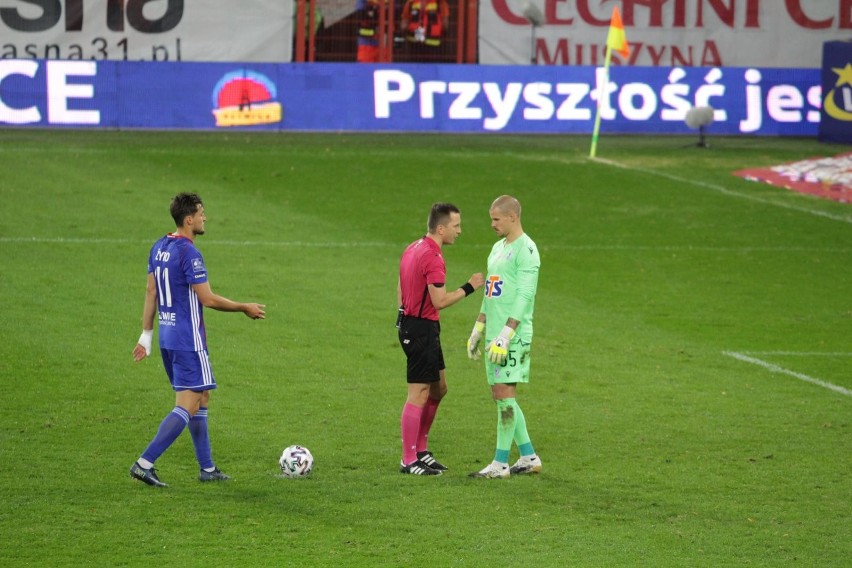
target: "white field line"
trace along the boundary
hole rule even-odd
[[[295,247],[332,248],[373,248],[406,246],[402,244],[362,241],[336,242],[277,241],[258,241],[210,240],[199,240],[198,243],[202,245],[239,246]],[[36,244],[110,244],[146,245],[152,246],[156,238],[148,240],[111,238],[39,237],[0,237],[0,244],[8,243],[23,244],[31,243]]]
[[[614,161],[595,157],[593,160],[606,165],[659,177],[715,191],[727,195],[787,209],[822,217],[837,221],[852,224],[852,217],[839,215],[813,209],[806,208],[779,202],[728,189],[722,186],[644,168],[631,166]]]
[[[834,253],[847,254],[852,252],[852,248],[830,247],[749,247],[693,246],[689,245],[675,246],[612,245],[602,244],[575,245],[560,243],[539,246],[543,250],[557,250],[585,252],[684,252],[748,253],[755,252],[778,253]],[[277,241],[268,241],[199,239],[199,245],[231,246],[339,248],[362,248],[405,247],[407,243],[356,241],[339,242]],[[85,245],[100,244],[152,245],[155,239],[147,240],[119,238],[81,237],[8,237],[0,237],[0,244],[78,244]],[[491,249],[492,243],[468,243],[464,246]]]
[[[796,351],[746,351],[740,353],[750,356],[775,356],[798,357],[852,357],[852,352],[818,352]]]
[[[762,360],[742,353],[725,351],[723,354],[738,360],[759,366],[773,373],[778,373],[787,375],[822,387],[847,396],[852,396],[852,391],[843,387],[800,373],[795,372]]]

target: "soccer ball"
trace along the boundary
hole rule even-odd
[[[283,476],[289,478],[306,477],[312,470],[314,460],[310,451],[305,447],[298,445],[292,445],[286,448],[279,459],[279,463]]]

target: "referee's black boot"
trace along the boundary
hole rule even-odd
[[[441,475],[441,471],[430,467],[420,460],[419,459],[407,465],[400,463],[400,473],[416,475]]]
[[[426,450],[421,452],[417,452],[417,456],[418,460],[422,462],[431,468],[441,471],[447,471],[449,468],[437,461],[431,451]]]

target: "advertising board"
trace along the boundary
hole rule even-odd
[[[0,60],[0,126],[331,131],[369,131],[590,134],[601,93],[602,132],[680,134],[691,132],[684,120],[690,108],[708,106],[714,109],[710,134],[817,136],[822,100],[819,69],[680,67],[614,67],[606,84],[602,68],[582,67],[421,65],[174,63],[92,61]]]

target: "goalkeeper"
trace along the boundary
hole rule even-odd
[[[531,443],[524,414],[516,400],[516,384],[529,382],[530,350],[533,334],[532,322],[540,263],[540,258],[536,245],[522,229],[520,203],[513,197],[506,195],[496,198],[490,208],[491,226],[501,238],[492,248],[488,258],[484,297],[480,311],[467,345],[468,356],[475,360],[482,355],[479,345],[484,344],[486,376],[497,407],[497,436],[494,460],[482,470],[470,474],[470,477],[503,478],[513,474],[530,474],[542,472],[542,464]],[[509,457],[513,440],[518,447],[521,456],[510,468]]]

